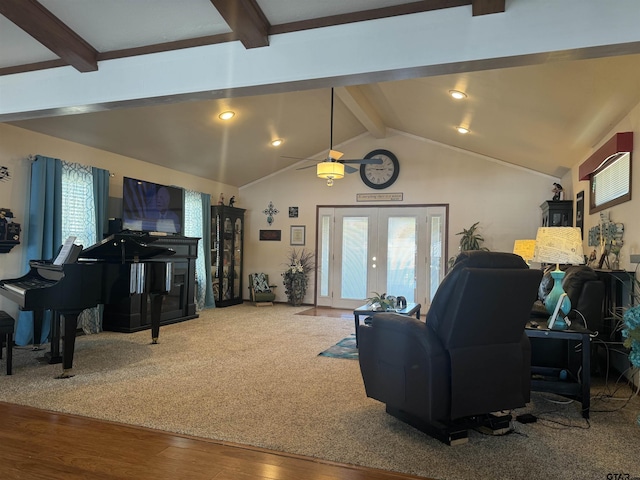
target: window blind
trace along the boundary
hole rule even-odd
[[[593,190],[595,206],[599,206],[623,196],[629,193],[630,181],[630,154],[626,153],[612,163],[593,175]]]

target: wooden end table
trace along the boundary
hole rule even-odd
[[[357,348],[358,344],[358,327],[360,323],[360,316],[370,316],[376,313],[383,313],[383,310],[373,310],[371,304],[367,304],[357,308],[353,311],[354,315],[355,324],[356,346]],[[420,319],[420,314],[421,304],[417,303],[407,303],[406,307],[402,309],[391,310],[388,312],[393,312],[404,315],[411,316],[415,314],[417,319]]]
[[[590,401],[590,360],[591,332],[577,325],[567,330],[549,330],[546,325],[546,320],[542,319],[535,328],[529,322],[524,331],[529,338],[554,339],[577,343],[581,343],[581,354],[568,359],[566,365],[559,365],[555,368],[532,365],[531,369],[532,375],[531,390],[554,393],[579,400],[582,405],[582,417],[589,419]],[[560,379],[561,375],[569,373],[567,379]]]

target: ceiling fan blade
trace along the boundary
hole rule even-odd
[[[284,158],[291,159],[300,160],[317,161],[317,160],[309,158],[296,157],[292,156],[281,155],[280,158]]]
[[[304,166],[306,167],[300,167],[295,170],[302,170],[316,167],[317,164],[313,164],[315,165]]]
[[[345,166],[345,172],[351,174],[349,173],[354,173],[359,171],[359,169],[346,165]]]
[[[329,157],[334,160],[337,161],[341,159],[344,154],[341,152],[331,149],[329,151]]]
[[[347,164],[382,164],[382,159],[376,158],[373,158],[369,159],[353,159],[339,160],[340,163]]]

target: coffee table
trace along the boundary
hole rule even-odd
[[[360,323],[360,316],[370,316],[376,313],[382,313],[382,310],[373,310],[371,304],[367,304],[357,308],[353,311],[354,315],[355,323],[356,347],[358,346],[358,327]],[[420,314],[421,304],[417,303],[407,303],[406,307],[402,309],[391,310],[388,312],[393,312],[404,315],[411,316],[415,314],[417,319],[420,319]]]

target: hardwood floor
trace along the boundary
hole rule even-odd
[[[353,310],[331,308],[329,307],[311,307],[308,309],[298,313],[296,315],[323,316],[337,318],[344,318],[352,320],[354,319]]]
[[[174,480],[306,480],[405,480],[423,478],[334,463],[311,458],[270,451],[258,448],[168,433],[161,431],[103,421],[0,402],[0,478],[7,480],[137,479]]]

